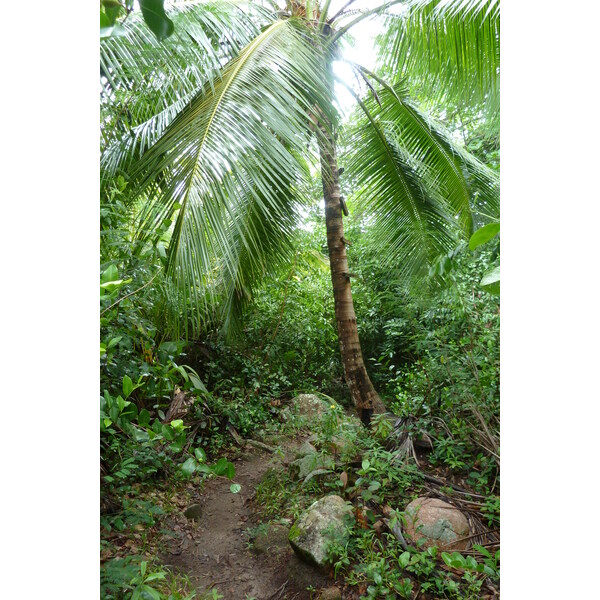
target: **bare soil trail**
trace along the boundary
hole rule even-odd
[[[232,494],[229,489],[231,482],[222,478],[207,482],[203,490],[195,493],[192,502],[196,502],[201,516],[195,520],[189,520],[182,514],[171,515],[163,524],[164,551],[162,558],[164,563],[186,574],[197,591],[197,599],[212,598],[212,589],[216,590],[224,600],[310,600],[309,586],[318,589],[332,583],[327,576],[297,558],[287,540],[287,527],[282,526],[271,530],[265,547],[259,552],[249,544],[249,530],[258,524],[258,507],[255,501],[256,487],[269,469],[283,469],[281,456],[246,446],[241,457],[233,461],[236,468],[235,482],[243,486],[240,493]],[[282,448],[287,460],[303,440],[286,441]]]

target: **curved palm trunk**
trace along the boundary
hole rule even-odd
[[[346,382],[361,420],[368,425],[375,408],[379,411],[384,408],[372,384],[365,367],[358,334],[356,317],[353,304],[343,227],[341,199],[335,142],[328,128],[321,126],[318,136],[325,207],[326,230],[334,299],[335,311],[340,347]]]

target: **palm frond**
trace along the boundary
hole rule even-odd
[[[394,81],[405,79],[420,87],[426,95],[438,101],[445,99],[461,105],[485,105],[488,111],[495,112],[499,109],[500,33],[500,17],[499,0],[409,0],[400,14],[387,16],[387,32],[381,37],[379,59]]]
[[[366,116],[361,119],[350,139],[351,154],[348,169],[359,184],[357,200],[365,209],[366,218],[371,220],[381,244],[381,255],[393,261],[403,260],[398,266],[404,276],[422,275],[427,271],[436,257],[451,250],[460,238],[467,239],[473,228],[471,209],[478,190],[482,202],[497,200],[497,176],[461,149],[441,127],[428,118],[405,97],[406,91],[399,83],[394,88],[384,87],[377,94],[380,104],[372,99],[361,103]]]
[[[260,28],[272,21],[272,11],[225,0],[213,0],[209,2],[191,2],[179,3],[168,8],[168,16],[175,22],[175,33],[164,41],[159,43],[138,14],[133,13],[123,26],[121,36],[102,39],[100,53],[102,170],[104,177],[113,177],[119,167],[125,167],[131,159],[140,156],[162,133],[168,124],[202,86],[217,75],[225,63],[239,54],[240,50],[260,33]]]
[[[210,309],[218,304],[233,309],[248,292],[253,282],[263,275],[268,255],[285,256],[285,238],[290,232],[293,202],[302,201],[301,184],[308,176],[301,154],[310,136],[311,118],[321,111],[335,121],[327,96],[325,64],[308,29],[293,18],[270,25],[224,67],[219,77],[205,84],[201,90],[168,126],[161,137],[144,155],[132,173],[137,186],[140,209],[139,229],[142,240],[165,219],[175,219],[168,254],[168,272],[189,295],[185,303]]]

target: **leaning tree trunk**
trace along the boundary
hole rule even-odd
[[[367,426],[375,409],[379,412],[384,408],[366,370],[360,344],[352,296],[342,218],[342,201],[339,183],[339,176],[335,144],[328,123],[319,127],[318,136],[325,207],[327,239],[334,298],[335,312],[342,360],[346,381],[359,416]]]

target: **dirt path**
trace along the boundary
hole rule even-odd
[[[164,563],[186,573],[197,590],[197,599],[212,598],[211,590],[216,589],[225,600],[309,600],[312,596],[306,588],[313,585],[316,589],[326,586],[331,581],[315,569],[301,562],[292,551],[287,541],[287,528],[281,527],[271,530],[263,553],[258,553],[249,547],[248,529],[258,524],[257,507],[254,501],[256,487],[269,468],[281,468],[281,461],[270,454],[247,446],[242,457],[234,461],[236,468],[235,482],[242,486],[241,493],[233,494],[229,491],[230,481],[220,478],[208,482],[202,492],[195,494],[195,500],[201,507],[201,517],[196,521],[190,521],[182,515],[170,517],[163,526],[169,530],[164,533],[168,541],[163,557]],[[298,442],[289,442],[284,449],[287,457],[298,446]]]

